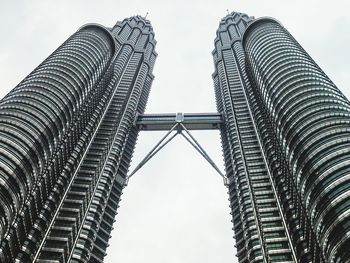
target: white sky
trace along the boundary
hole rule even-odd
[[[86,23],[95,22],[112,27],[116,21],[137,14],[145,15],[148,11],[158,42],[156,49],[159,54],[154,71],[155,78],[146,112],[210,112],[215,111],[214,95],[211,75],[214,71],[211,53],[216,30],[220,19],[227,14],[226,9],[244,12],[255,17],[272,16],[279,20],[294,36],[345,94],[350,97],[349,81],[350,39],[350,3],[345,0],[296,0],[292,1],[274,0],[244,0],[238,1],[216,0],[180,0],[176,1],[164,0],[141,1],[135,0],[95,1],[81,0],[13,1],[0,0],[0,98],[6,94],[65,40],[81,26]],[[124,192],[105,262],[139,263],[143,262],[162,263],[200,263],[218,262],[223,263],[236,262],[232,228],[227,192],[220,177],[213,170],[180,136],[163,150],[132,178]],[[216,162],[222,167],[222,158],[218,132],[212,131],[194,133]],[[133,165],[137,164],[163,134],[158,132],[140,134]]]

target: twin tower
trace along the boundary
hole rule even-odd
[[[83,26],[66,41],[0,101],[0,263],[19,262],[103,262],[122,191],[127,182],[129,166],[139,130],[149,125],[155,129],[166,127],[159,124],[159,117],[142,118],[153,79],[152,71],[156,58],[154,34],[149,21],[138,15],[119,22],[112,28],[91,24]],[[212,127],[220,129],[225,163],[225,182],[228,190],[239,263],[299,262],[304,263],[350,263],[350,103],[299,44],[279,22],[271,18],[255,18],[239,13],[231,13],[221,20],[216,36],[213,54],[215,69],[213,76],[218,114],[202,115],[163,116],[163,120],[185,129],[207,127],[212,121]]]

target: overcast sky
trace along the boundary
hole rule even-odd
[[[350,41],[350,3],[345,0],[293,0],[244,0],[238,1],[216,0],[152,0],[77,1],[67,0],[54,1],[50,0],[10,1],[0,0],[0,98],[6,94],[64,41],[82,25],[86,23],[95,22],[110,27],[118,20],[137,14],[144,15],[149,12],[148,16],[154,28],[157,42],[156,50],[159,54],[154,71],[155,78],[147,108],[147,113],[166,112],[215,112],[214,92],[211,76],[214,70],[211,54],[215,33],[220,19],[229,11],[239,11],[255,17],[272,16],[279,20],[295,37],[343,92],[349,97]],[[141,263],[145,262],[160,263],[207,263],[211,262],[228,263],[236,262],[230,212],[227,192],[218,174],[179,136],[131,179],[123,194],[107,256],[105,262]],[[195,135],[223,170],[221,150],[218,133],[214,131],[195,132]],[[163,134],[158,132],[143,132],[140,136],[135,152],[133,165],[139,162]]]

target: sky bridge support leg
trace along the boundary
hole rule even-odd
[[[171,128],[160,140],[142,160],[135,168],[127,177],[126,184],[127,185],[130,178],[150,160],[154,156],[171,141],[180,133],[190,144],[194,148],[199,152],[202,156],[216,171],[223,179],[226,186],[227,184],[227,179],[224,173],[222,172],[200,144],[181,121],[176,122]],[[174,130],[176,133],[171,134]]]

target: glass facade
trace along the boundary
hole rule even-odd
[[[156,58],[154,34],[149,21],[141,17],[136,16],[117,23],[113,28],[109,29],[99,25],[89,24],[82,27],[41,64],[0,102],[0,145],[1,149],[0,172],[0,262],[102,262],[104,257],[122,189],[124,187],[127,171],[136,141],[138,131],[133,125],[136,113],[144,111],[153,77],[152,70]]]
[[[225,127],[222,131],[222,142],[229,181],[230,197],[239,262],[349,262],[350,258],[349,246],[350,242],[349,205],[350,184],[349,179],[349,126],[350,103],[305,51],[279,22],[271,18],[254,19],[240,13],[232,13],[223,19],[217,32],[213,54],[216,71],[213,75],[217,99],[218,111],[222,112],[225,119]],[[259,247],[259,253],[251,253],[251,243]]]
[[[8,94],[0,102],[0,262],[103,262],[122,191],[128,180],[127,174],[139,130],[169,130],[172,126],[151,122],[159,115],[143,115],[153,78],[152,71],[156,58],[154,34],[149,21],[137,15],[108,28],[95,24],[87,24],[77,31]],[[350,263],[350,103],[297,42],[279,22],[271,18],[256,19],[245,14],[233,12],[222,19],[217,30],[213,54],[215,69],[213,76],[218,114],[161,115],[182,125],[191,124],[193,129],[220,129],[226,170],[225,181],[227,185],[239,263],[299,262],[304,263]],[[200,120],[209,116],[216,118],[202,125]],[[141,124],[136,125],[137,115]]]
[[[269,169],[255,122],[248,91],[251,87],[245,67],[245,56],[242,44],[242,36],[247,25],[253,21],[252,17],[238,13],[234,13],[225,17],[220,23],[215,42],[215,49],[213,53],[216,70],[213,74],[218,111],[223,113],[225,125],[221,132],[223,149],[225,158],[226,174],[228,178],[228,186],[236,241],[237,253],[240,262],[294,262],[296,257],[292,247],[291,239],[286,230],[287,228],[277,191],[275,187],[271,173]]]

